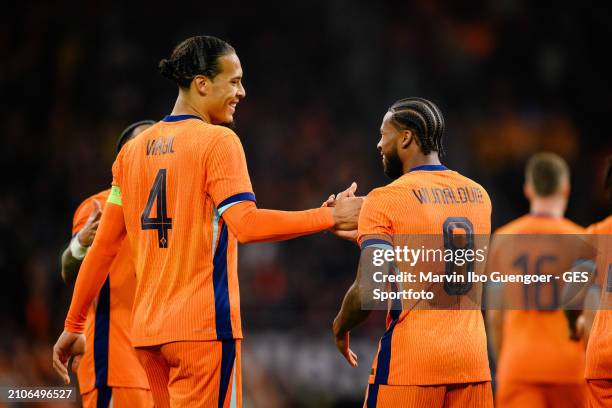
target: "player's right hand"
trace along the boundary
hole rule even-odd
[[[337,194],[335,198],[330,197],[324,204],[324,206],[333,207],[334,226],[334,230],[352,231],[357,229],[357,224],[361,208],[363,201],[363,197],[355,197],[354,193],[355,193],[357,187],[356,183],[352,183],[350,187],[344,191]]]
[[[101,211],[101,207],[98,201],[94,199],[92,202],[94,207],[90,214],[88,219],[85,225],[77,235],[80,244],[84,247],[90,247],[92,244],[95,237],[100,220],[102,212]]]
[[[58,339],[53,348],[53,367],[56,372],[63,380],[67,386],[70,382],[70,378],[68,374],[68,363],[70,358],[73,357],[71,370],[75,373],[77,370],[81,359],[85,351],[86,340],[84,334],[80,334],[64,331]]]
[[[347,197],[355,197],[355,192],[357,188],[357,184],[354,182],[345,190],[335,195],[334,194],[330,195],[326,201],[322,203],[322,207],[335,207],[336,199],[341,199]],[[349,230],[340,230],[336,228],[331,228],[330,230],[332,233],[340,238],[354,242],[357,242],[358,233],[357,229]]]

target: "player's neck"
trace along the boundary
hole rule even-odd
[[[412,169],[419,166],[430,165],[440,165],[441,163],[439,159],[438,154],[434,152],[427,155],[418,155],[410,158],[403,162],[403,173],[406,174]]]
[[[210,123],[210,119],[208,114],[195,106],[195,105],[180,91],[176,101],[171,114],[172,116],[179,115],[193,115],[198,116],[205,120],[206,122]]]
[[[538,216],[547,216],[555,218],[563,218],[565,211],[566,207],[566,203],[564,198],[560,197],[553,197],[549,198],[535,198],[531,201],[530,206],[530,214]]]

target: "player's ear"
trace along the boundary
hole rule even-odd
[[[208,93],[208,89],[210,86],[210,81],[206,76],[202,75],[196,75],[192,81],[191,86],[202,96],[206,96]]]
[[[409,129],[407,129],[401,132],[400,146],[403,150],[404,149],[408,148],[413,141],[417,143],[417,147],[419,144],[417,139],[415,136],[413,131]]]
[[[570,193],[570,183],[568,179],[566,177],[562,182],[560,186],[560,192],[562,196],[566,198],[569,197]]]
[[[534,194],[532,186],[527,182],[525,182],[523,187],[523,191],[525,196],[528,200],[531,200],[533,198]]]

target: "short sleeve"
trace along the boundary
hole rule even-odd
[[[215,205],[221,212],[233,205],[243,201],[256,201],[248,172],[244,151],[241,143],[237,135],[229,130],[218,137],[214,145],[208,155],[205,162],[206,186],[206,190],[212,199]]]
[[[389,206],[387,194],[383,189],[374,189],[365,199],[360,214],[358,224],[358,243],[362,249],[372,245],[385,244],[390,244],[393,242],[392,235],[392,227],[391,220],[389,216]]]

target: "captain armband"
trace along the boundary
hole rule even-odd
[[[107,202],[110,203],[117,205],[122,206],[122,195],[119,186],[113,185],[111,189],[111,191],[108,197]]]

